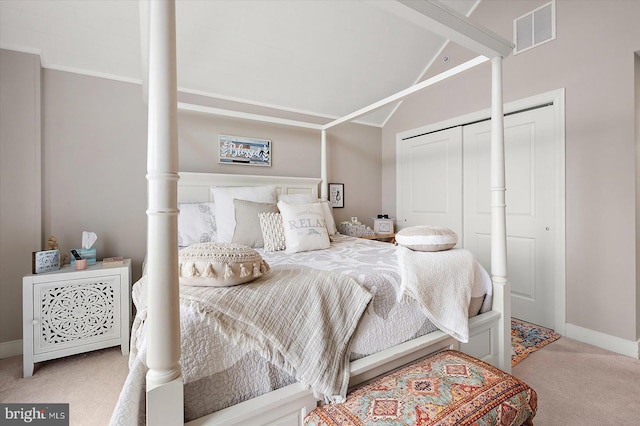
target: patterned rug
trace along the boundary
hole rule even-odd
[[[511,337],[512,335],[512,367],[515,366],[524,359],[531,353],[536,351],[560,338],[560,335],[554,332],[553,330],[512,318]]]

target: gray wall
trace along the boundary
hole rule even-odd
[[[635,53],[635,71],[634,75],[635,81],[635,136],[636,158],[636,281],[640,274],[640,187],[640,51]],[[636,329],[638,334],[640,334],[640,284],[637,284],[636,291]]]
[[[98,258],[116,255],[133,258],[133,279],[140,277],[146,242],[146,155],[147,115],[141,88],[137,85],[54,70],[44,69],[42,75],[42,238],[38,244],[45,244],[50,235],[56,235],[63,251],[80,246],[82,230],[93,231],[99,236],[96,245]],[[180,170],[187,171],[286,176],[320,177],[320,132],[193,113],[179,112]],[[357,124],[346,124],[328,133],[329,154],[329,181],[345,183],[345,209],[335,209],[334,214],[338,222],[357,215],[372,225],[371,217],[380,212],[381,148],[381,129]],[[218,164],[216,147],[218,134],[259,137],[273,140],[273,166],[269,168]],[[30,271],[30,252],[36,248],[16,250],[16,257],[24,261],[21,267],[10,265],[11,278],[0,282],[2,294],[2,331],[0,342],[14,341],[22,338],[20,277]],[[2,62],[21,71],[9,74],[3,72],[2,90],[15,86],[28,76],[22,65],[13,65],[15,53],[2,50]],[[181,93],[180,100],[220,107],[240,106]],[[279,112],[244,106],[247,112],[274,114]],[[3,95],[2,113],[16,106],[13,102],[6,102]],[[40,71],[38,56],[26,55],[33,62],[34,70]],[[285,118],[314,121],[307,117],[284,114]],[[20,117],[29,124],[33,121],[31,116]],[[26,94],[26,101],[35,99],[33,95]],[[25,164],[21,169],[26,170],[34,165]],[[4,160],[5,139],[3,135],[2,142]]]
[[[19,340],[22,335],[21,319],[22,311],[22,276],[31,273],[31,252],[41,250],[40,156],[41,152],[40,123],[40,62],[37,56],[22,53],[0,50],[0,343]],[[15,349],[0,345],[0,357],[5,352],[10,353]]]
[[[558,0],[557,5],[557,36],[555,40],[522,54],[508,57],[504,62],[504,98],[509,102],[560,88],[566,88],[566,309],[568,323],[632,341],[638,340],[635,226],[635,161],[634,112],[634,52],[640,50],[640,1],[572,1]],[[383,130],[383,209],[395,212],[395,135],[400,132],[490,107],[490,66],[486,64],[441,83],[405,101]],[[483,1],[472,15],[471,20],[510,40],[512,36],[512,21],[548,1]],[[437,60],[431,73],[436,73],[476,56],[452,44],[442,53],[452,59],[446,64]]]

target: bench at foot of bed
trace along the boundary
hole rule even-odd
[[[343,404],[326,404],[309,413],[304,422],[305,426],[416,425],[507,425],[512,426],[531,425],[537,409],[537,396],[535,391],[522,381],[482,361],[457,351],[447,350],[422,359],[371,381],[351,391]]]

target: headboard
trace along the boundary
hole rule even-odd
[[[179,172],[180,178],[178,182],[178,203],[197,202],[203,202],[212,201],[211,191],[210,187],[249,186],[258,186],[269,185],[276,186],[278,193],[287,194],[292,194],[311,193],[318,198],[318,186],[321,180],[320,178],[287,177],[225,174],[209,173]]]

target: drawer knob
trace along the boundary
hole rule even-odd
[[[32,323],[34,326],[38,324],[38,320],[36,319],[35,318],[32,322]]]

